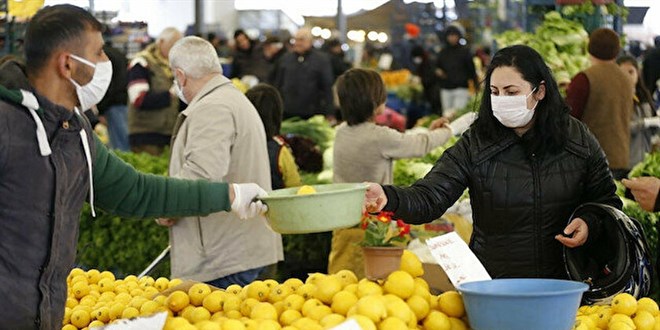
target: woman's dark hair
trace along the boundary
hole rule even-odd
[[[246,91],[246,96],[255,107],[260,116],[264,126],[267,139],[269,139],[279,134],[283,115],[283,101],[279,92],[275,87],[264,83],[260,83]]]
[[[336,89],[342,117],[346,120],[349,126],[357,125],[365,122],[373,117],[375,109],[386,101],[386,92],[384,84],[380,74],[373,70],[354,68],[347,71],[338,77],[336,84]]]
[[[624,55],[617,59],[617,64],[628,63],[634,67],[637,72],[638,76],[637,82],[635,86],[635,94],[639,100],[640,103],[647,103],[653,105],[654,103],[653,99],[650,92],[646,86],[643,79],[642,79],[637,60],[633,57],[628,55]]]
[[[103,25],[87,11],[79,7],[66,4],[45,7],[37,12],[32,18],[26,29],[24,47],[25,51],[26,67],[28,73],[36,73],[43,67],[58,48],[63,47],[69,47],[71,50],[82,49],[85,43],[84,36],[84,32],[88,29],[99,32],[103,31]]]
[[[499,122],[493,114],[491,103],[490,84],[493,71],[500,67],[513,67],[522,75],[523,79],[530,83],[534,89],[541,85],[545,85],[545,97],[539,101],[535,109],[534,122],[533,128],[536,142],[534,146],[544,150],[556,152],[563,148],[567,140],[568,121],[570,109],[563,99],[550,70],[538,52],[528,46],[516,45],[499,50],[494,56],[488,68],[484,84],[484,91],[479,111],[479,115],[473,126],[477,134],[483,138],[491,140],[497,140],[511,133],[511,129],[506,127]]]

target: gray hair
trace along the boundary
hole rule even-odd
[[[181,33],[178,29],[174,27],[166,27],[160,34],[157,39],[157,41],[160,41],[171,42],[178,39],[183,35]]]
[[[200,78],[208,74],[217,73],[222,74],[222,68],[215,49],[209,42],[201,38],[194,36],[187,36],[176,42],[169,53],[169,61],[172,68],[180,68],[189,76],[196,79]]]

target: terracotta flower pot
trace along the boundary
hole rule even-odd
[[[363,247],[364,258],[365,276],[370,280],[384,279],[392,272],[400,268],[401,257],[403,252],[404,247]]]

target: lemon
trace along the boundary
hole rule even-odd
[[[227,311],[225,312],[225,316],[230,319],[240,319],[244,317],[242,313],[241,315],[241,312],[237,310],[230,310],[232,311]]]
[[[256,320],[278,320],[278,315],[277,311],[274,306],[268,303],[261,302],[257,302],[252,308],[249,315],[251,319]]]
[[[459,318],[463,316],[465,312],[462,296],[456,291],[448,291],[442,293],[438,298],[438,305],[440,310],[448,316],[453,317]]]
[[[357,296],[353,293],[346,291],[340,291],[332,298],[331,308],[334,313],[340,314],[345,316],[350,308],[356,304],[358,300]]]
[[[340,291],[343,287],[341,281],[337,277],[333,276],[326,276],[317,280],[315,285],[317,289],[314,294],[314,297],[327,304],[330,304],[334,295]]]
[[[628,315],[622,314],[613,314],[611,318],[610,317],[610,322],[608,323],[608,327],[611,327],[612,324],[618,322],[627,324],[629,327],[634,328],[636,327],[633,321]]]
[[[334,327],[344,322],[345,321],[345,317],[341,315],[333,313],[325,316],[318,323],[326,329],[329,329]]]
[[[205,320],[197,323],[195,323],[195,327],[199,330],[222,330],[221,325],[218,323],[209,320]]]
[[[284,325],[291,325],[297,320],[301,318],[302,318],[302,314],[298,311],[293,309],[286,309],[279,317],[279,322]]]
[[[72,297],[68,297],[66,301],[66,307],[72,308],[78,305],[78,300]]]
[[[299,311],[301,311],[302,307],[305,302],[305,298],[297,294],[293,294],[288,296],[284,299],[285,306],[287,309],[291,309]]]
[[[291,286],[283,284],[278,284],[272,288],[269,294],[268,301],[274,303],[279,301],[283,301],[286,297],[294,292],[293,288]]]
[[[130,294],[124,292],[122,293],[118,293],[115,297],[115,302],[120,302],[124,304],[125,305],[129,304],[132,298],[132,296],[130,296]]]
[[[580,315],[582,316],[577,316],[576,319],[575,325],[579,325],[578,326],[583,324],[589,329],[596,327],[596,323],[592,318],[587,315]]]
[[[320,306],[313,307],[311,308],[306,316],[307,317],[314,320],[319,321],[324,318],[324,317],[333,313],[332,309],[328,306],[324,305],[320,305]]]
[[[279,330],[281,329],[281,325],[276,321],[272,320],[263,320],[259,322],[258,322],[255,328],[255,330]],[[252,329],[250,328],[248,327],[248,329]]]
[[[223,306],[224,300],[226,293],[218,290],[210,293],[204,298],[202,302],[202,306],[207,309],[210,313],[214,313],[218,311],[221,311]]]
[[[189,288],[188,293],[189,299],[191,304],[195,306],[202,306],[203,300],[207,295],[211,293],[211,289],[209,285],[204,283],[196,283]]]
[[[94,319],[101,321],[105,323],[109,321],[110,321],[110,312],[109,308],[104,306],[94,310],[93,314]]]
[[[309,318],[305,317],[304,317],[295,321],[292,325],[294,327],[298,329],[320,330],[323,329],[318,322]]]
[[[233,285],[228,286],[225,291],[232,294],[237,295],[242,291],[242,287],[241,286],[236,284],[231,284]]]
[[[451,317],[449,318],[451,325],[451,330],[468,330],[468,328],[464,321],[458,318]]]
[[[306,278],[305,284],[316,284],[316,282],[317,280],[326,276],[328,276],[328,275],[318,272],[310,274],[309,275],[307,279]]]
[[[361,315],[354,315],[350,317],[350,318],[355,320],[358,324],[362,330],[377,330],[376,326],[373,321],[369,318],[365,316]]]
[[[133,307],[137,309],[139,309],[148,299],[145,298],[141,296],[135,296],[137,297],[133,297],[129,303],[129,307]]]
[[[148,276],[144,276],[144,277],[138,279],[138,283],[140,288],[143,288],[152,287],[155,281],[152,277]]]
[[[89,330],[90,329],[94,327],[101,327],[105,325],[105,323],[99,320],[95,320],[91,322],[90,322],[88,326]]]
[[[159,277],[159,278],[155,280],[153,286],[160,292],[164,291],[164,290],[168,289],[169,285],[169,281],[167,278],[163,277]]]
[[[224,309],[225,313],[231,311],[239,311],[240,309],[241,301],[242,303],[241,299],[234,295],[226,295],[225,300],[223,306],[223,311]]]
[[[80,299],[88,295],[90,290],[89,285],[85,282],[79,281],[74,284],[73,283],[72,290],[73,295],[76,299]]]
[[[178,312],[182,310],[189,305],[190,301],[189,296],[185,292],[181,291],[173,291],[168,297],[166,301],[167,307],[174,312]]]
[[[95,269],[91,269],[85,273],[88,279],[88,283],[90,284],[94,284],[98,282],[101,277],[99,271]]]
[[[610,321],[612,314],[611,308],[607,307],[608,308],[601,308],[597,314],[598,318],[596,321],[596,326],[602,329],[605,329]]]
[[[415,287],[415,283],[413,277],[409,273],[399,270],[393,272],[389,274],[384,284],[385,292],[394,294],[403,299],[407,299],[414,293]]]
[[[611,302],[612,312],[616,314],[618,313],[630,316],[636,312],[637,308],[637,300],[631,295],[627,293],[620,293],[615,296]]]
[[[365,278],[366,279],[363,279],[358,282],[357,293],[358,298],[361,298],[370,295],[382,295],[383,291],[381,287],[376,283],[369,280]]]
[[[637,330],[653,330],[653,329],[655,325],[655,319],[653,315],[647,311],[639,311],[635,313],[633,320]]]
[[[298,195],[302,195],[315,194],[316,192],[315,188],[311,186],[307,185],[303,185],[298,189],[296,194]]]
[[[222,330],[245,330],[246,328],[243,322],[233,319],[229,319],[222,323]]]
[[[304,282],[297,278],[290,278],[285,281],[282,284],[291,288],[293,292],[296,292],[297,289],[304,284]]]
[[[262,302],[267,301],[270,292],[270,288],[265,282],[258,280],[251,282],[247,287],[247,297],[255,299]]]
[[[87,277],[85,273],[81,274],[80,274],[73,276],[69,284],[71,287],[76,283],[80,282],[84,282],[85,284],[89,284],[88,278]]]
[[[67,307],[65,307],[65,311],[63,319],[63,324],[69,324],[70,322],[70,318],[73,311],[71,308]]]
[[[404,249],[401,259],[400,270],[404,271],[414,277],[418,277],[423,276],[424,272],[422,263],[418,257],[412,252],[410,250]]]
[[[111,320],[113,320],[120,317],[125,307],[124,303],[118,302],[113,302],[109,307],[109,316]]]
[[[617,321],[609,324],[608,327],[609,330],[631,330],[635,329],[626,323]]]
[[[428,330],[451,330],[451,322],[448,316],[441,312],[433,310],[428,315],[423,322],[423,329]]]
[[[413,312],[408,305],[404,301],[397,297],[396,299],[393,299],[386,302],[386,308],[388,317],[395,317],[401,319],[405,323],[410,322]]]
[[[83,269],[79,268],[73,268],[67,277],[67,283],[71,283],[71,280],[78,275],[85,275],[86,272]]]
[[[420,296],[415,295],[410,297],[406,302],[409,307],[415,315],[418,320],[422,320],[429,314],[430,308],[428,301]]]
[[[302,315],[307,318],[313,308],[319,306],[323,305],[323,303],[317,299],[312,298],[304,302],[301,309]]]
[[[109,278],[102,278],[98,281],[99,291],[102,292],[113,292],[114,290],[114,280],[113,280]]]
[[[378,325],[378,330],[408,330],[408,328],[407,324],[400,319],[395,317],[389,317],[385,319]]]
[[[185,319],[181,317],[175,317],[173,318],[168,318],[163,328],[163,330],[175,330],[179,329],[184,328],[190,325],[190,323]]]
[[[180,279],[176,278],[172,279],[170,279],[168,285],[168,289],[171,288],[175,287],[183,283],[184,282]]]
[[[77,330],[79,329],[75,326],[71,324],[67,324],[63,326],[61,330]]]
[[[338,278],[342,284],[342,288],[345,288],[347,285],[354,284],[358,283],[358,279],[354,272],[350,271],[352,270],[343,269],[334,274],[334,276]]]
[[[241,302],[240,309],[241,314],[244,316],[248,317],[251,315],[252,309],[255,306],[260,303],[257,299],[251,298],[247,298]]]
[[[297,294],[301,296],[306,300],[314,298],[317,290],[317,286],[313,284],[309,283],[306,283],[299,287],[296,291]]]
[[[371,295],[370,296],[366,296],[359,299],[356,305],[358,314],[365,316],[375,323],[379,322],[387,316],[387,310],[385,305],[383,301],[378,297]]]
[[[658,305],[653,299],[646,297],[639,299],[637,303],[637,311],[645,310],[655,317],[655,316],[659,315],[659,309]]]
[[[356,295],[357,295],[357,292],[358,284],[356,283],[352,284],[350,284],[344,287],[343,290],[344,291],[350,292]]]
[[[121,316],[122,319],[128,319],[136,317],[140,315],[140,313],[138,309],[134,307],[128,307],[124,309]]]
[[[189,321],[194,324],[198,322],[203,321],[210,320],[211,314],[208,310],[203,307],[195,307],[190,313],[189,317],[190,317]]]

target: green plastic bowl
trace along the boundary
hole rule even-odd
[[[287,234],[298,234],[322,232],[351,227],[356,225],[361,221],[364,198],[367,185],[360,183],[343,183],[337,184],[312,185],[317,193],[305,195],[297,195],[298,187],[281,189],[270,192],[268,196],[258,198],[269,207],[266,216],[272,229],[278,233]]]

